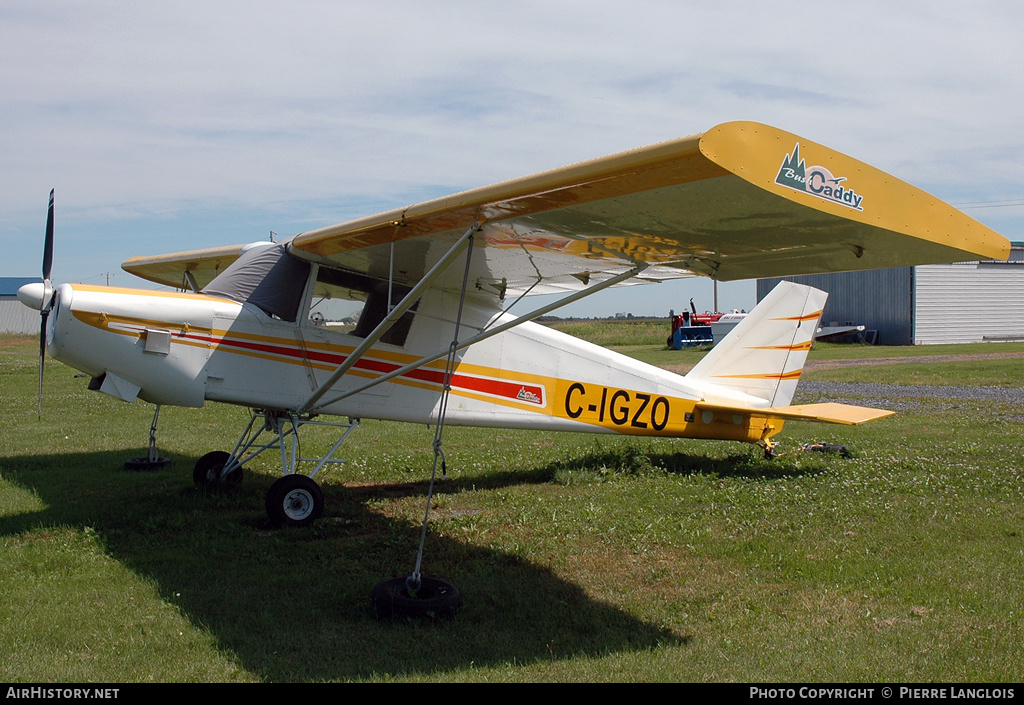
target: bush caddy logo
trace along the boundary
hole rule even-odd
[[[543,402],[540,396],[526,389],[522,386],[517,395],[517,399],[537,404],[542,404]]]
[[[863,195],[857,193],[843,184],[847,178],[833,176],[829,170],[822,166],[806,167],[805,160],[800,158],[798,142],[791,155],[787,154],[774,181],[779,185],[806,193],[862,212]]]

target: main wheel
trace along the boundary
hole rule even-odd
[[[372,591],[370,597],[371,607],[378,619],[400,617],[452,619],[463,602],[460,590],[453,584],[440,579],[423,577],[419,588],[413,596],[407,587],[407,578],[399,577],[380,582]]]
[[[223,469],[230,457],[229,453],[222,451],[214,451],[204,455],[199,459],[194,467],[193,476],[194,483],[198,486],[210,489],[227,485],[236,485],[242,482],[242,467],[238,466],[227,475],[222,477]]]
[[[274,482],[267,494],[266,507],[269,518],[275,526],[306,526],[322,516],[324,502],[322,490],[315,481],[304,475],[292,474],[283,476]]]

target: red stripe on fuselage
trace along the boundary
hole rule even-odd
[[[516,382],[456,373],[452,376],[451,385],[464,390],[541,405],[545,402],[543,387]],[[294,347],[197,334],[188,332],[184,337],[193,340],[212,344],[218,347],[236,348],[301,360],[304,352],[308,360],[338,366],[347,359],[347,355],[318,350],[302,350]],[[401,375],[405,378],[440,386],[444,384],[444,371],[426,368],[419,368]],[[353,366],[361,370],[385,374],[398,369],[400,365],[364,357]],[[522,390],[536,397],[537,401],[524,400],[519,394]]]

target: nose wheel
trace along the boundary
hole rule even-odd
[[[271,522],[276,526],[307,526],[323,514],[324,500],[322,490],[315,481],[304,475],[291,474],[283,476],[274,482],[268,492],[266,500],[266,509]]]

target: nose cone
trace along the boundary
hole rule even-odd
[[[41,282],[36,282],[23,285],[17,290],[17,297],[22,303],[28,307],[38,311],[42,309],[45,296],[45,284]]]

